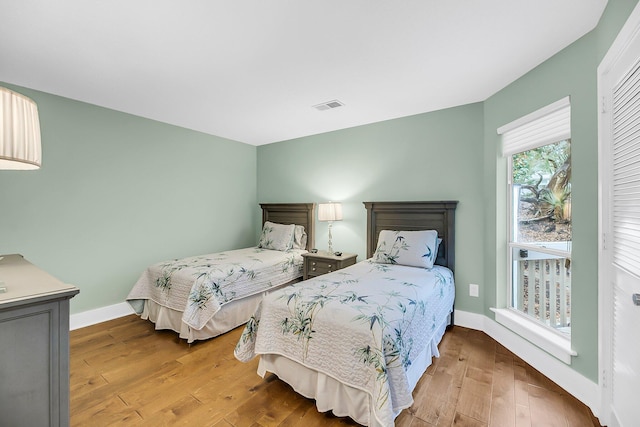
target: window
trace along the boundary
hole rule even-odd
[[[497,131],[503,135],[503,154],[507,159],[508,169],[508,228],[509,308],[566,336],[571,336],[571,167],[570,110],[569,98],[566,98],[503,127]]]

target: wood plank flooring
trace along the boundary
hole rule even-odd
[[[274,375],[268,374],[264,380],[256,374],[257,359],[245,364],[234,359],[233,350],[241,332],[240,328],[213,339],[189,345],[172,331],[155,331],[151,323],[132,315],[71,332],[71,426],[158,426],[169,425],[225,427],[310,426],[358,425],[352,420],[318,412],[313,401],[300,396]],[[411,427],[454,426],[557,426],[570,427],[599,426],[598,421],[585,406],[512,353],[481,332],[455,327],[446,333],[439,347],[441,354],[422,377],[414,391],[414,405],[400,414],[396,420],[396,426]]]

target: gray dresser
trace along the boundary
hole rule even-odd
[[[30,263],[20,255],[0,255],[0,303],[0,425],[9,427],[34,426],[54,426],[65,427],[69,425],[69,300],[80,291],[73,286],[65,284]]]

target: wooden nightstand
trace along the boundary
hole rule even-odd
[[[326,252],[319,252],[317,253],[305,253],[301,255],[304,257],[304,263],[303,280],[318,276],[347,267],[356,263],[357,254],[344,253],[340,256],[335,256],[334,254]]]

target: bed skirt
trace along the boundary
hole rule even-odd
[[[186,339],[188,343],[198,340],[205,340],[225,333],[247,322],[250,317],[254,314],[264,295],[274,290],[300,281],[300,278],[273,288],[265,292],[229,302],[223,306],[203,328],[199,330],[194,329],[182,321],[183,312],[162,306],[151,300],[144,300],[144,305],[140,317],[145,320],[149,320],[154,323],[156,330],[170,329],[178,333],[180,338]]]
[[[257,373],[264,378],[267,372],[271,372],[290,385],[298,393],[310,399],[315,399],[317,409],[321,412],[332,411],[334,415],[341,417],[347,416],[362,425],[374,427],[388,427],[382,425],[374,415],[372,399],[371,395],[364,391],[342,383],[332,377],[304,366],[284,356],[273,354],[261,354]],[[424,350],[413,362],[408,371],[411,389],[414,389],[417,383],[431,363],[434,356],[439,357],[437,346],[440,342],[450,321],[450,314],[436,330],[429,345],[426,345]],[[394,408],[396,418],[404,408]]]

